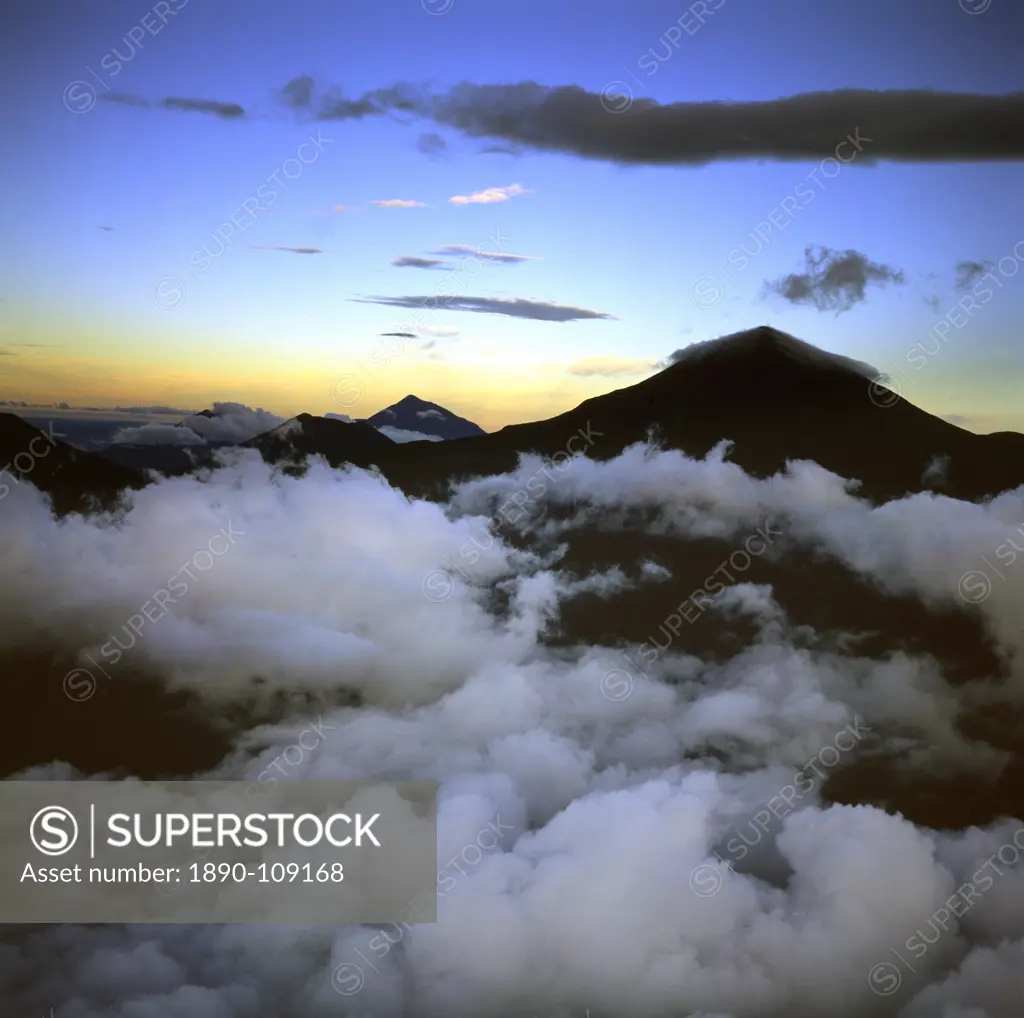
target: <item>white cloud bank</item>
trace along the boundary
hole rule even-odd
[[[935,605],[963,603],[961,575],[984,566],[1024,518],[1024,491],[975,506],[928,494],[875,508],[855,498],[841,479],[809,463],[759,482],[715,452],[703,461],[637,447],[604,464],[575,458],[551,475],[522,523],[541,540],[529,553],[509,547],[486,527],[494,507],[536,477],[541,460],[527,457],[515,473],[462,485],[448,507],[408,499],[371,473],[314,466],[303,479],[277,475],[253,453],[203,479],[165,479],[135,494],[122,520],[70,518],[58,526],[35,490],[19,485],[0,505],[0,574],[6,593],[0,647],[5,656],[38,645],[88,651],[102,661],[113,637],[128,645],[127,620],[219,531],[233,535],[228,547],[173,606],[121,653],[168,688],[197,692],[213,711],[252,699],[255,673],[273,690],[308,691],[331,728],[294,771],[294,778],[417,778],[439,781],[439,923],[408,928],[76,927],[35,929],[0,952],[0,989],[12,1013],[81,1018],[310,1018],[368,1015],[702,1016],[706,1018],[1019,1018],[1024,942],[1024,837],[1019,816],[958,832],[935,832],[874,807],[825,806],[816,783],[789,814],[772,820],[743,865],[724,873],[714,854],[731,834],[742,833],[803,767],[850,729],[866,733],[850,754],[906,753],[905,767],[960,766],[994,776],[1000,755],[963,737],[954,724],[967,693],[947,683],[936,661],[899,655],[880,661],[824,648],[791,627],[769,588],[737,583],[712,608],[752,621],[757,636],[729,659],[704,661],[679,645],[627,680],[621,651],[605,647],[549,648],[541,638],[575,590],[668,583],[658,566],[580,578],[560,571],[562,527],[543,508],[558,506],[614,529],[644,509],[653,533],[741,539],[771,517],[783,531],[779,554],[798,546],[826,551],[888,592],[907,591]],[[1010,681],[971,695],[1024,703],[1024,567],[1003,558],[1004,580],[963,610],[977,612],[1012,665]],[[251,730],[212,776],[253,779],[309,721],[297,706],[278,724]],[[464,851],[492,823],[501,840],[469,865]],[[336,705],[341,686],[363,694],[362,708]],[[339,991],[354,965],[365,982],[354,995]],[[973,895],[966,910],[948,905],[967,885]],[[508,595],[508,612],[498,615],[494,592]]]

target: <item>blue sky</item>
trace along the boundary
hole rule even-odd
[[[717,160],[705,166],[627,166],[562,153],[482,151],[495,143],[405,114],[318,123],[286,109],[275,94],[299,74],[355,97],[405,80],[443,90],[459,83],[573,85],[606,97],[611,119],[631,102],[760,101],[833,88],[931,89],[996,94],[1020,90],[1024,12],[1009,0],[975,0],[910,3],[709,0],[705,3],[520,2],[511,8],[488,0],[209,4],[169,0],[162,21],[147,4],[114,1],[88,7],[45,1],[4,10],[6,130],[15,157],[4,160],[0,298],[0,399],[96,405],[161,404],[194,408],[229,399],[276,411],[366,415],[412,391],[492,428],[560,412],[592,395],[638,381],[658,360],[687,343],[766,323],[890,372],[911,401],[982,431],[1024,427],[1018,392],[1024,357],[1019,331],[1024,302],[1022,174],[1020,162],[898,163],[857,158],[806,183],[822,161]],[[765,283],[803,270],[807,246],[857,254],[903,274],[838,314],[765,294]],[[444,294],[547,302],[615,316],[560,322],[448,310],[412,312],[355,299],[434,294],[445,279]],[[992,262],[1000,288],[917,369],[906,356],[960,300],[955,267],[966,261]],[[195,253],[221,251],[215,231],[275,175],[288,186],[200,272]],[[108,89],[156,102],[170,95],[241,104],[244,120],[97,100]],[[526,256],[515,264],[454,256],[455,274],[391,265],[399,257],[432,258],[445,244]],[[750,234],[803,182],[815,195],[759,241]],[[380,333],[406,330],[411,315],[432,329],[385,358]],[[449,199],[517,185],[525,192],[500,201],[453,204]],[[738,273],[728,256],[742,244],[758,254]],[[444,138],[441,152],[420,151],[422,134]],[[414,207],[379,207],[392,198],[424,203]],[[316,255],[273,248],[316,248]]]

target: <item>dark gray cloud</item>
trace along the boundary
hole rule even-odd
[[[957,290],[968,290],[978,278],[991,268],[990,264],[971,261],[962,261],[956,265],[956,279],[955,286]]]
[[[413,339],[417,338],[416,334],[405,332],[386,332],[379,335],[386,337],[394,337],[408,339]]]
[[[237,104],[201,99],[175,98],[171,97],[161,100],[161,105],[165,108],[191,112],[209,113],[225,119],[239,119],[245,116],[245,109]]]
[[[392,307],[419,308],[493,314],[551,322],[564,322],[587,319],[604,319],[617,320],[613,315],[588,309],[518,298],[506,299],[463,296],[406,296],[396,297],[376,296],[364,298],[354,298],[354,302],[373,303]]]
[[[837,157],[866,166],[881,159],[910,162],[1024,159],[1024,91],[995,95],[927,90],[889,90],[845,89],[807,93],[763,101],[714,101],[661,103],[649,98],[636,99],[620,112],[609,112],[606,97],[575,85],[549,86],[530,81],[497,85],[461,84],[441,94],[432,94],[424,87],[402,82],[352,98],[336,87],[317,95],[313,79],[305,75],[293,79],[278,91],[278,100],[289,109],[319,121],[337,121],[402,113],[460,131],[465,136],[490,140],[487,151],[554,151],[624,164],[703,165],[720,160],[757,159],[792,160]],[[227,120],[246,115],[240,104],[209,100],[165,99],[158,103],[110,92],[101,97],[111,102],[213,113]]]
[[[391,264],[396,267],[409,267],[433,270],[442,270],[451,268],[450,264],[441,259],[417,257],[413,256],[403,256],[393,260]]]
[[[439,96],[406,84],[369,92],[358,99],[330,98],[315,104],[310,93],[306,106],[317,119],[347,119],[402,110],[456,129],[468,136],[496,140],[490,151],[514,151],[519,148],[554,151],[622,163],[703,165],[714,161],[750,158],[798,159],[834,157],[841,143],[844,157],[866,164],[876,160],[935,161],[1017,158],[1024,156],[1024,92],[990,95],[919,90],[886,90],[848,89],[807,93],[774,100],[742,102],[705,101],[661,104],[652,99],[636,99],[623,112],[609,113],[602,96],[575,85],[548,86],[529,81],[502,85],[464,83]]]
[[[417,148],[421,153],[432,156],[439,156],[447,150],[447,143],[441,135],[435,132],[428,132],[420,135],[417,142]]]
[[[651,99],[636,100],[621,114],[608,113],[600,96],[575,86],[550,87],[528,82],[513,85],[461,85],[431,102],[432,117],[473,137],[493,138],[538,149],[627,163],[702,165],[718,159],[757,158],[797,159],[835,156],[837,146],[849,135],[860,140],[863,161],[885,159],[918,161],[1024,157],[1024,92],[998,96],[916,90],[843,90],[816,92],[760,102],[681,102],[662,105]],[[844,159],[857,154],[849,142],[843,148]]]
[[[289,81],[281,90],[280,99],[288,106],[293,109],[306,109],[311,105],[314,86],[314,79],[308,75],[303,75]]]
[[[838,314],[865,300],[867,286],[871,284],[884,285],[888,283],[902,284],[905,278],[902,271],[870,260],[867,256],[852,249],[840,252],[823,247],[808,247],[805,251],[805,272],[788,275],[780,279],[766,284],[768,291],[778,294],[791,303],[812,306],[821,311],[834,311]]]
[[[317,103],[313,101],[311,87],[308,101],[302,107],[296,103],[296,97],[301,94],[301,89],[293,89],[288,95],[292,108],[305,110],[317,120],[330,121],[361,119],[365,117],[390,115],[396,112],[404,112],[422,115],[424,99],[423,89],[404,83],[400,83],[390,87],[373,90],[356,99],[348,99],[340,88],[331,87]],[[293,79],[285,88],[295,83]]]
[[[223,119],[241,119],[245,117],[245,111],[243,107],[235,103],[204,99],[170,97],[157,101],[151,101],[133,94],[111,92],[101,94],[98,98],[111,103],[139,108],[158,108],[188,112],[195,112],[211,114]]]

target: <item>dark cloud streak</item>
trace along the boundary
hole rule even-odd
[[[276,246],[250,245],[250,248],[256,250],[264,250],[279,251],[307,255],[320,254],[324,251],[318,248],[304,247]]]
[[[624,164],[697,166],[724,160],[757,159],[793,160],[836,157],[836,148],[844,144],[860,166],[883,160],[920,162],[1024,159],[1024,91],[996,95],[928,90],[890,90],[846,89],[805,93],[763,101],[714,101],[661,103],[649,98],[637,99],[619,114],[607,111],[600,95],[575,85],[550,86],[531,81],[491,86],[465,82],[437,95],[410,83],[398,83],[351,98],[335,87],[317,96],[313,78],[300,75],[278,90],[277,99],[287,108],[318,121],[338,121],[404,113],[457,130],[465,136],[490,140],[489,150],[538,149]],[[246,115],[241,105],[210,100],[166,99],[154,104],[137,97],[111,93],[103,96],[109,102],[211,113],[228,120]],[[443,141],[435,132],[420,136],[421,151],[438,150]],[[845,139],[859,138],[860,151]]]
[[[365,298],[351,298],[355,302],[379,304],[392,307],[419,308],[493,314],[541,321],[562,322],[589,319],[617,320],[613,315],[588,309],[536,301],[520,298],[506,299],[463,296],[406,296],[396,297],[374,296]]]
[[[210,114],[226,120],[241,119],[245,118],[245,109],[238,104],[205,99],[170,97],[154,102],[133,94],[111,92],[100,94],[100,99],[111,103],[138,108],[159,108],[184,112],[194,112]]]
[[[408,267],[431,270],[443,270],[452,268],[450,264],[441,259],[410,256],[403,256],[392,260],[391,265],[395,267]]]

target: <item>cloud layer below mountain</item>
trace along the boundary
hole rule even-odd
[[[321,711],[325,738],[296,768],[294,778],[420,778],[439,781],[439,923],[426,926],[369,928],[119,927],[37,929],[6,948],[0,989],[16,1014],[42,1014],[55,1004],[71,1018],[330,1016],[359,1013],[456,1016],[530,1014],[846,1018],[1017,1018],[1024,949],[1024,861],[1020,816],[966,831],[930,831],[874,806],[829,806],[814,780],[792,812],[751,825],[807,765],[835,745],[907,772],[963,772],[995,780],[1005,755],[963,733],[956,722],[967,705],[1024,706],[1024,568],[1000,553],[1024,517],[1024,490],[978,506],[924,494],[875,508],[857,499],[845,481],[812,464],[796,463],[778,477],[756,481],[726,459],[724,446],[702,461],[638,446],[607,462],[524,458],[516,472],[461,485],[446,506],[409,499],[372,473],[313,465],[304,478],[278,475],[253,452],[233,452],[212,476],[160,481],[135,494],[121,520],[73,518],[58,526],[41,495],[22,484],[0,504],[0,577],[8,594],[0,651],[13,655],[35,646],[89,653],[119,674],[103,649],[194,553],[225,528],[234,536],[227,551],[123,655],[156,683],[197,694],[213,713],[282,691],[310,695],[313,707],[291,706],[276,724],[248,729],[212,777],[252,779]],[[654,659],[610,646],[551,647],[544,637],[577,594],[670,584],[663,566],[624,560],[614,569],[579,576],[561,565],[567,528],[637,526],[653,538],[720,540],[726,556],[767,527],[773,556],[809,551],[835,559],[883,593],[976,613],[1010,665],[1009,679],[955,687],[935,660],[901,653],[878,660],[790,625],[771,588],[737,580],[716,597],[708,612],[751,626],[752,637],[721,661],[688,654],[688,630]],[[1005,578],[977,601],[963,588],[962,577],[1000,557]],[[500,825],[501,841],[460,873],[451,863],[491,823]],[[753,845],[748,858],[729,873],[714,855],[738,831]],[[532,536],[527,552],[496,536],[490,522],[501,509],[515,528]],[[337,975],[357,966],[364,982],[357,995],[339,996]],[[339,706],[339,687],[360,692],[364,707]],[[968,883],[975,893],[966,911],[947,905]],[[21,776],[64,774],[57,764]],[[915,971],[897,967],[894,952],[911,959]],[[682,599],[666,593],[666,615]]]

